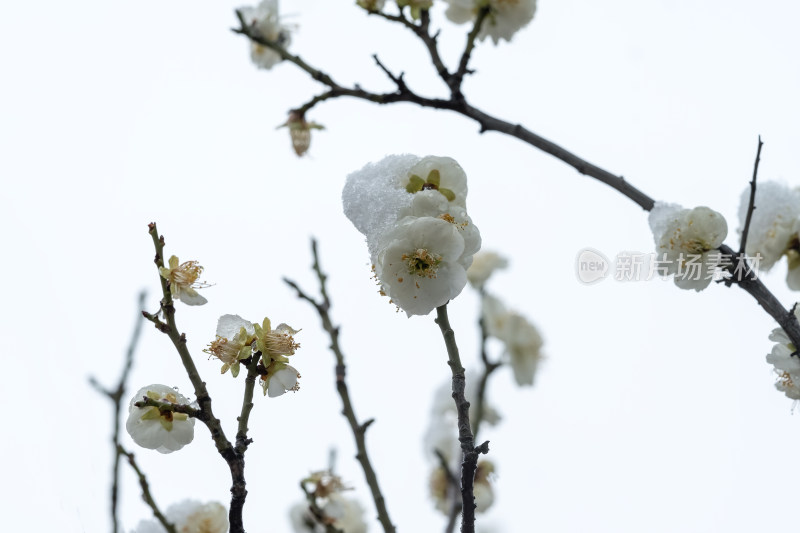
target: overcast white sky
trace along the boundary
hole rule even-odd
[[[256,401],[248,460],[247,531],[288,532],[285,510],[301,496],[296,484],[308,471],[325,467],[329,446],[339,449],[338,469],[373,513],[333,383],[333,361],[315,315],[280,282],[288,274],[313,290],[308,239],[318,237],[346,353],[353,400],[360,418],[376,417],[367,441],[399,531],[438,531],[445,525],[427,498],[427,470],[421,444],[434,389],[449,376],[444,347],[431,316],[407,319],[374,293],[364,240],[341,213],[340,193],[346,174],[390,153],[437,154],[457,158],[469,176],[469,209],[487,248],[509,255],[511,267],[491,282],[490,289],[532,319],[543,332],[547,357],[533,389],[518,390],[505,369],[490,384],[491,400],[505,417],[501,426],[485,431],[497,469],[496,504],[480,522],[503,532],[744,532],[782,529],[796,503],[798,420],[790,401],[774,390],[771,370],[764,360],[773,323],[743,291],[715,286],[698,295],[662,281],[581,285],[574,275],[574,256],[587,245],[612,257],[622,250],[652,251],[645,213],[624,197],[520,142],[491,133],[481,135],[467,119],[407,105],[380,107],[346,99],[329,102],[308,115],[328,128],[315,135],[308,158],[296,159],[281,124],[286,111],[321,91],[289,64],[258,72],[249,62],[247,42],[230,32],[238,2],[47,0],[0,5],[0,174],[2,191],[4,364],[0,385],[5,403],[2,512],[8,531],[107,531],[110,407],[86,385],[90,374],[109,384],[115,381],[134,320],[136,293],[149,289],[148,309],[156,310],[158,281],[146,223],[157,220],[169,252],[206,266],[208,306],[178,309],[178,317],[229,434],[233,434],[242,383],[223,375],[200,351],[213,337],[217,316],[232,312],[259,322],[264,316],[303,329],[295,365],[303,376],[298,394]],[[766,140],[760,177],[800,186],[799,7],[788,1],[542,0],[535,20],[508,45],[480,45],[465,91],[476,107],[524,125],[630,181],[658,200],[709,206],[727,216],[734,246],[738,201],[751,173],[758,133]],[[292,49],[339,80],[377,90],[391,89],[369,57],[375,52],[422,94],[446,94],[410,32],[362,14],[350,1],[284,0],[281,8],[298,27]],[[187,497],[228,502],[229,474],[200,425],[192,446],[169,456],[137,450],[163,507]],[[192,390],[166,337],[147,327],[130,381],[132,391],[152,382]],[[451,304],[451,316],[467,366],[476,367],[475,296],[467,290]],[[133,477],[125,473],[122,516],[126,529],[148,515]],[[446,59],[452,66],[467,30],[444,21],[440,6],[433,11]],[[797,299],[784,285],[785,264],[765,278],[787,307]]]

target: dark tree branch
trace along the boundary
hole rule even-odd
[[[174,525],[168,521],[158,507],[150,491],[148,482],[144,473],[138,466],[132,453],[128,452],[119,444],[117,447],[117,456],[123,455],[127,458],[130,465],[137,475],[142,491],[142,497],[145,502],[151,509],[155,517],[168,533],[177,533]]]
[[[188,416],[193,418],[202,419],[203,414],[201,410],[192,407],[188,405],[174,403],[156,400],[144,396],[141,400],[134,402],[135,406],[140,408],[149,407],[155,407],[163,414],[169,412],[186,414]]]
[[[464,77],[469,71],[468,67],[472,52],[474,48],[476,39],[481,30],[483,23],[490,12],[490,7],[487,5],[481,8],[477,15],[472,29],[467,36],[467,41],[459,63],[458,69],[453,75],[449,83],[453,95],[462,98],[461,87]]]
[[[581,158],[568,150],[520,125],[496,118],[469,104],[466,99],[453,94],[447,99],[424,97],[407,88],[390,93],[377,93],[366,91],[357,84],[353,89],[336,84],[329,75],[311,66],[299,57],[289,53],[279,44],[265,40],[247,26],[240,15],[241,28],[231,30],[244,36],[279,53],[283,59],[292,63],[308,73],[311,78],[328,86],[331,94],[325,100],[337,97],[347,96],[381,104],[404,102],[413,103],[426,108],[449,110],[474,120],[480,125],[480,132],[496,131],[518,139],[562,161],[579,172],[611,187],[647,211],[654,207],[655,200],[626,181],[623,176],[618,176]],[[795,345],[800,346],[800,323],[780,304],[761,282],[755,283],[749,278],[742,283],[737,280],[732,282],[742,286],[784,329]],[[446,82],[452,76],[443,64],[438,54],[435,37],[420,29],[422,26],[398,19],[397,21],[412,29],[427,46],[439,74]],[[396,20],[394,15],[379,14],[388,20]],[[422,16],[428,16],[424,10]]]
[[[144,307],[147,292],[142,290],[139,294],[137,305],[137,318],[126,353],[122,371],[116,386],[113,390],[108,390],[101,386],[94,377],[90,377],[90,384],[100,393],[108,398],[113,404],[113,428],[112,442],[113,448],[112,479],[110,509],[113,533],[118,533],[119,529],[118,509],[119,489],[119,474],[120,454],[119,450],[120,440],[120,423],[123,403],[129,375],[132,368],[134,356],[141,335],[143,320],[139,310]]]
[[[454,332],[449,323],[447,312],[447,303],[437,308],[437,315],[436,322],[440,329],[445,342],[448,355],[448,364],[451,368],[452,378],[452,395],[456,405],[458,421],[459,438],[463,455],[461,471],[462,518],[461,533],[474,533],[475,511],[476,506],[474,500],[474,478],[477,467],[478,456],[482,453],[488,453],[488,441],[476,448],[470,423],[469,412],[470,405],[465,396],[465,387],[466,383],[465,370],[461,362]]]
[[[317,312],[322,322],[323,329],[328,333],[331,341],[330,348],[336,359],[335,373],[337,390],[341,400],[343,408],[342,413],[348,421],[355,440],[357,451],[356,458],[360,463],[373,498],[378,515],[378,520],[381,524],[385,533],[395,533],[395,528],[390,519],[384,497],[381,491],[376,474],[372,466],[367,452],[365,438],[366,430],[374,420],[370,419],[363,423],[359,423],[353,408],[345,378],[346,370],[344,356],[339,344],[339,326],[334,326],[329,314],[331,304],[326,287],[326,276],[321,268],[319,260],[316,241],[312,239],[313,269],[317,276],[319,281],[321,300],[317,301],[304,292],[294,281],[284,278],[284,282],[296,291],[297,296],[311,304]]]
[[[749,232],[753,212],[755,209],[756,183],[761,151],[763,143],[759,134],[757,152],[754,165],[752,181],[750,182],[751,190],[747,212],[746,219],[742,233],[739,255],[743,257],[746,253],[746,243]]]
[[[163,296],[160,305],[160,315],[165,318],[163,322],[157,315],[143,312],[144,316],[155,324],[157,329],[168,336],[178,353],[193,387],[199,408],[197,419],[201,420],[209,430],[218,452],[229,466],[232,480],[231,501],[229,512],[230,533],[245,533],[242,515],[243,508],[247,494],[244,472],[244,455],[237,452],[226,437],[220,422],[214,415],[212,408],[212,400],[191,356],[187,347],[185,334],[180,333],[175,320],[175,309],[168,281],[158,273]],[[150,223],[148,227],[156,252],[154,261],[158,269],[164,266],[164,237],[158,235],[158,231],[155,223]]]
[[[237,418],[238,422],[238,427],[235,450],[239,456],[243,457],[252,439],[248,438],[248,425],[250,414],[254,405],[253,402],[253,394],[256,378],[258,374],[258,361],[262,352],[256,352],[250,359],[243,362],[246,366],[248,371],[245,381],[245,388],[243,396],[243,401],[240,416]]]

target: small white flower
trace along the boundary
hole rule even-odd
[[[508,268],[508,260],[496,253],[491,251],[483,251],[478,253],[474,256],[472,265],[467,271],[467,277],[470,284],[477,289],[482,289],[486,282],[496,270]]]
[[[677,205],[657,202],[649,216],[649,223],[654,235],[656,250],[659,261],[659,266],[664,267],[669,274],[675,274],[675,283],[679,288],[699,291],[705,289],[711,282],[714,271],[721,259],[718,249],[727,235],[727,223],[721,214],[706,207],[699,207],[692,209],[684,209]]]
[[[172,505],[165,511],[165,516],[169,522],[173,524],[179,533],[227,533],[229,525],[227,511],[223,505],[217,502],[210,502],[205,504],[192,500],[186,500],[177,504]],[[158,521],[151,519],[139,522],[133,533],[165,533],[166,531]]]
[[[243,7],[239,9],[245,22],[257,31],[258,35],[268,41],[276,43],[287,49],[291,42],[290,28],[280,23],[278,0],[263,0],[255,7]],[[282,60],[280,54],[269,48],[251,40],[251,59],[258,68],[269,69]]]
[[[409,317],[413,315],[425,315],[457,296],[466,284],[466,270],[460,262],[465,247],[464,238],[453,224],[439,218],[425,217],[421,218],[407,217],[386,235],[376,261],[376,273],[386,293],[396,305],[405,311]]]
[[[532,20],[536,10],[536,0],[445,0],[449,5],[445,15],[453,22],[459,24],[474,20],[482,7],[488,5],[490,9],[489,15],[484,19],[478,38],[482,40],[489,36],[493,41],[495,45],[502,39],[509,41],[517,31],[524,27]]]
[[[159,267],[160,275],[168,281],[172,297],[181,301],[187,305],[202,305],[208,302],[205,298],[198,294],[195,289],[207,287],[209,285],[197,281],[203,270],[203,267],[199,265],[197,261],[189,261],[179,264],[179,259],[173,255],[168,262],[169,268],[165,267]]]
[[[261,383],[264,394],[273,397],[281,396],[286,392],[299,390],[300,386],[298,381],[301,376],[295,368],[285,363],[273,363],[268,368],[267,374],[261,377]]]
[[[172,388],[165,385],[154,384],[140,389],[134,396],[129,405],[129,415],[126,425],[126,429],[136,444],[147,449],[154,449],[161,453],[170,453],[178,450],[193,440],[195,420],[182,413],[165,412],[161,413],[158,408],[152,406],[141,408],[133,405],[145,397],[162,402],[184,405],[189,405],[188,399]]]
[[[517,384],[521,386],[533,386],[535,374],[542,356],[541,351],[543,340],[537,328],[523,316],[514,311],[508,310],[498,298],[487,294],[482,299],[482,315],[488,334],[504,342],[505,354],[512,369]]]
[[[790,247],[791,241],[798,233],[797,220],[800,215],[800,191],[776,182],[759,182],[756,189],[755,204],[756,208],[753,212],[748,233],[745,252],[748,256],[753,257],[760,255],[759,267],[766,271],[770,269]],[[751,191],[749,187],[742,193],[739,211],[740,232],[744,229]]]

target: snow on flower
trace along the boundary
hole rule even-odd
[[[766,357],[766,361],[774,366],[774,370],[778,377],[775,385],[777,389],[793,400],[800,400],[800,357],[797,353],[797,349],[783,329],[778,327],[771,332],[769,339],[776,343]],[[795,306],[794,316],[800,320],[800,306]]]
[[[177,299],[188,305],[202,305],[208,302],[205,298],[198,294],[195,289],[207,287],[209,285],[197,281],[203,271],[203,267],[199,265],[197,261],[188,261],[183,263],[179,263],[179,259],[173,255],[168,262],[169,267],[160,267],[159,270],[161,276],[169,282],[170,291],[173,299]]]
[[[183,413],[175,413],[171,411],[160,412],[156,406],[138,407],[133,405],[146,397],[157,401],[188,406],[189,400],[174,389],[165,385],[154,384],[140,389],[131,400],[129,406],[129,414],[126,425],[126,429],[136,444],[147,449],[154,449],[161,453],[167,454],[180,449],[193,440],[194,432],[194,419]]]
[[[723,242],[727,234],[727,223],[721,214],[705,206],[692,209],[685,209],[677,205],[657,202],[649,215],[649,224],[654,235],[656,250],[659,261],[658,265],[668,273],[675,275],[674,281],[679,288],[699,291],[705,289],[711,282],[713,274],[721,259],[721,255],[717,249]]]
[[[211,502],[204,504],[194,500],[186,500],[166,508],[165,516],[169,522],[173,524],[179,533],[226,533],[229,527],[227,510],[223,505],[217,502]],[[132,533],[166,533],[164,527],[155,519],[141,521]]]
[[[759,267],[764,270],[770,270],[784,253],[788,252],[798,232],[797,221],[800,216],[800,191],[776,182],[762,182],[757,185],[755,200],[756,208],[753,212],[749,228],[745,252],[750,258],[760,254]],[[751,192],[750,186],[742,193],[739,211],[740,232],[742,231],[745,223]]]
[[[539,363],[542,357],[541,352],[543,340],[537,328],[518,312],[506,309],[505,305],[497,298],[487,294],[482,298],[482,315],[488,334],[502,341],[504,345],[504,354],[512,369],[515,380],[519,386],[532,386]]]
[[[445,15],[454,23],[461,24],[475,20],[480,10],[488,7],[489,11],[482,25],[478,38],[484,40],[487,36],[491,38],[496,46],[502,38],[509,42],[517,31],[526,26],[532,20],[536,10],[536,0],[445,0],[449,5]]]
[[[253,355],[251,345],[255,339],[255,329],[254,324],[237,315],[226,314],[219,318],[215,338],[204,351],[223,362],[221,373],[225,373],[230,369],[233,377],[237,377],[240,370],[240,361]]]
[[[466,269],[472,264],[472,257],[480,248],[481,234],[468,215],[466,209],[467,181],[463,170],[452,158],[432,156],[420,157],[401,155],[387,157],[349,175],[343,191],[344,213],[366,237],[368,249],[375,273],[382,285],[382,292],[410,316],[426,314],[458,295],[466,284]]]
[[[467,278],[470,284],[475,288],[480,290],[496,270],[508,268],[508,260],[504,257],[492,251],[483,251],[476,254],[473,259],[473,263],[467,271]]]
[[[280,23],[278,0],[262,0],[256,7],[247,6],[239,9],[243,19],[251,28],[255,29],[258,35],[268,41],[273,42],[285,48],[291,43],[290,27]],[[279,53],[261,44],[251,41],[251,59],[258,68],[270,69],[282,60]]]

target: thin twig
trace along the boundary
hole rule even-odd
[[[180,333],[175,320],[175,309],[168,281],[158,273],[163,295],[160,305],[160,314],[164,317],[165,322],[155,315],[143,311],[143,316],[156,324],[157,329],[169,337],[177,351],[193,387],[200,411],[197,417],[207,426],[218,451],[229,466],[232,480],[229,520],[231,533],[244,533],[242,512],[247,494],[244,472],[244,457],[236,451],[231,443],[226,437],[219,420],[213,415],[212,402],[205,383],[201,378],[187,347],[185,334]],[[148,227],[153,241],[156,253],[154,260],[157,268],[164,267],[164,255],[163,251],[165,243],[163,236],[159,236],[156,224],[151,222]]]
[[[462,516],[461,533],[474,533],[475,511],[476,506],[474,500],[474,478],[477,467],[478,456],[482,453],[488,453],[488,442],[483,443],[480,447],[475,447],[469,416],[469,408],[470,404],[465,397],[465,387],[466,383],[465,370],[461,362],[454,332],[449,323],[447,312],[447,303],[437,308],[437,315],[436,322],[440,329],[445,342],[448,355],[448,364],[451,368],[452,378],[452,395],[456,405],[458,420],[459,439],[463,455],[461,474]]]
[[[119,450],[122,404],[126,389],[128,377],[132,368],[135,353],[141,334],[143,322],[142,317],[139,312],[144,306],[147,293],[143,290],[139,294],[137,302],[137,316],[125,356],[123,367],[116,387],[112,390],[107,390],[92,376],[89,381],[91,385],[100,393],[108,398],[113,403],[113,427],[112,442],[114,459],[112,465],[112,480],[110,504],[110,510],[113,533],[118,533],[119,529],[118,509],[119,491],[119,471],[120,457]]]
[[[756,188],[756,183],[761,151],[763,143],[759,134],[757,152],[755,159],[752,180],[750,183],[751,190],[744,228],[742,232],[739,254],[740,256],[744,256],[746,252],[746,243],[748,236],[753,212],[756,208],[755,204]]]
[[[476,39],[481,30],[483,24],[490,12],[490,6],[486,5],[481,8],[477,15],[472,29],[467,36],[467,41],[459,63],[459,67],[452,77],[449,83],[452,92],[462,98],[461,87],[464,76],[470,72],[468,67],[472,52],[474,48]]]
[[[311,304],[316,310],[322,322],[323,329],[328,333],[331,341],[330,348],[336,359],[335,373],[337,390],[342,402],[343,409],[342,413],[348,421],[355,440],[357,451],[356,458],[360,463],[373,498],[378,515],[378,520],[381,524],[385,533],[395,533],[395,527],[392,523],[386,506],[385,499],[380,489],[377,477],[369,458],[366,447],[365,436],[367,428],[375,421],[370,419],[363,423],[359,423],[353,408],[345,378],[346,370],[344,356],[339,344],[339,326],[334,326],[329,314],[331,303],[326,287],[326,281],[327,277],[322,270],[319,260],[316,241],[312,239],[313,269],[318,278],[321,302],[307,295],[294,281],[284,278],[284,282],[296,291],[297,296]]]
[[[158,507],[150,491],[148,482],[144,473],[138,466],[135,460],[134,454],[127,451],[119,444],[117,447],[117,454],[126,456],[130,465],[137,475],[142,491],[142,497],[145,502],[151,509],[155,517],[168,533],[177,533],[174,525],[168,521]]]
[[[155,407],[163,414],[168,412],[181,413],[193,418],[202,419],[202,411],[188,405],[171,403],[167,401],[162,401],[143,396],[140,400],[136,401],[133,405],[140,408],[149,407]]]
[[[261,352],[257,352],[247,361],[242,362],[246,365],[248,371],[245,380],[245,388],[240,416],[237,418],[238,422],[238,430],[236,436],[236,442],[235,451],[241,456],[243,456],[252,440],[248,436],[248,425],[250,414],[254,405],[253,402],[253,393],[258,372],[257,368]]]

